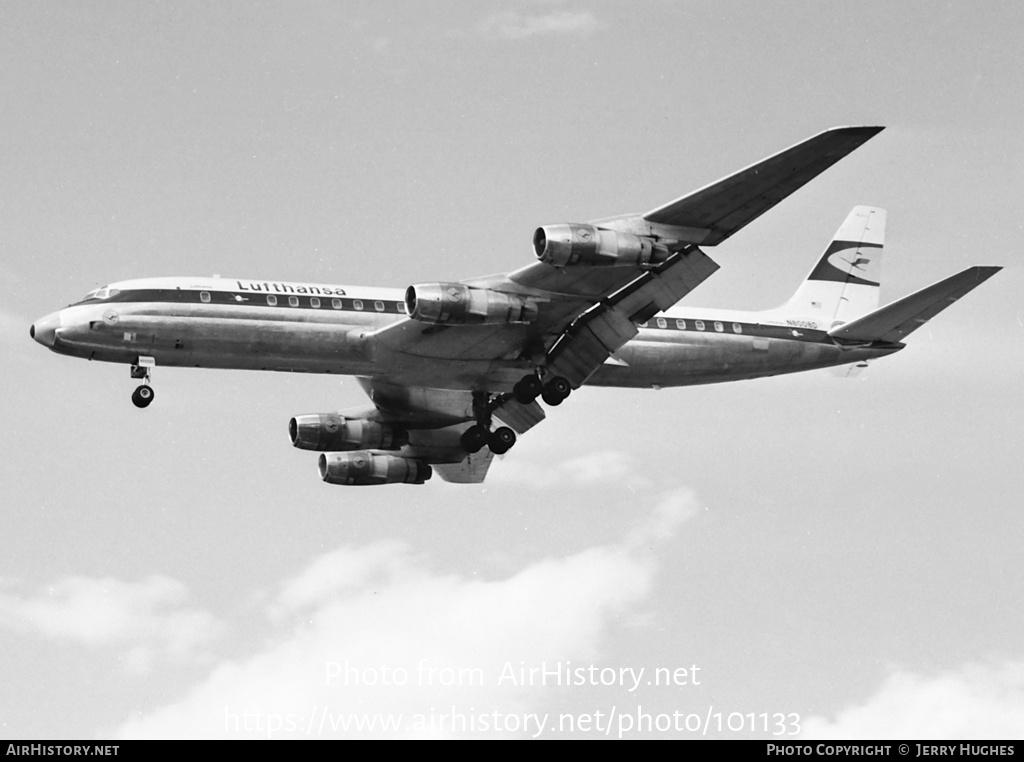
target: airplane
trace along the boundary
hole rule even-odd
[[[775,310],[753,311],[675,308],[676,304],[720,267],[701,249],[718,245],[881,131],[882,127],[854,126],[829,129],[727,177],[648,212],[537,228],[532,239],[537,261],[506,274],[396,289],[213,277],[166,277],[117,282],[89,292],[82,300],[36,321],[29,330],[33,340],[63,355],[131,365],[131,377],[142,381],[131,396],[136,407],[145,408],[156,398],[150,377],[154,366],[221,368],[354,375],[373,403],[357,409],[295,416],[288,423],[292,445],[319,453],[318,470],[324,482],[343,485],[422,484],[436,471],[446,482],[481,483],[494,456],[506,453],[520,436],[546,418],[543,406],[556,407],[583,385],[656,389],[755,378],[835,366],[855,368],[903,349],[906,336],[1002,268],[974,266],[882,307],[878,307],[886,212],[873,206],[854,207],[793,297]]]

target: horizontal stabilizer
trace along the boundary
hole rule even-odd
[[[992,276],[1002,268],[993,266],[974,266],[830,331],[829,335],[838,340],[855,342],[876,341],[898,342],[956,301]]]
[[[882,127],[857,126],[833,128],[808,139],[740,171],[643,215],[646,222],[705,231],[703,237],[687,239],[706,245],[718,244],[767,211],[881,131]]]

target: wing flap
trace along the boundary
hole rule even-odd
[[[717,270],[718,265],[694,245],[674,255],[659,267],[649,271],[579,317],[557,341],[548,354],[548,367],[552,373],[565,377],[573,387],[579,387],[617,350],[639,333],[635,323],[645,321],[655,314],[668,309]]]
[[[696,241],[704,245],[716,245],[738,231],[870,139],[884,128],[880,127],[857,126],[830,129],[707,186],[644,214],[643,219],[651,223],[703,231],[703,235]]]
[[[1002,269],[994,266],[974,266],[830,331],[829,335],[840,341],[879,341],[898,342]]]

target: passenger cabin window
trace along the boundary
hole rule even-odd
[[[732,326],[733,331],[738,334],[742,333],[742,325],[738,323],[733,323]]]
[[[353,302],[353,306],[355,310],[363,310],[363,302],[360,300],[354,300]]]
[[[718,332],[722,332],[724,331],[724,327],[722,322],[715,321],[714,325],[715,329]]]
[[[676,322],[676,327],[680,330],[686,330],[686,321],[682,319],[677,319]]]
[[[376,311],[381,312],[385,311],[385,306],[383,301],[374,301],[374,307]]]
[[[336,298],[331,300],[332,308],[339,311],[342,307],[342,303],[341,299]]]
[[[665,318],[658,318],[657,321],[657,325],[658,327],[663,329],[667,327],[667,322]]]
[[[320,299],[315,297],[310,297],[310,303],[311,307],[316,308],[320,308],[321,304]]]
[[[299,301],[298,297],[294,296],[290,296],[288,300],[290,307],[299,307]]]
[[[268,295],[267,298],[267,304],[270,306],[276,306],[277,304],[277,297],[273,295]]]
[[[701,331],[705,330],[705,326],[703,321],[697,320],[699,321],[695,321],[695,326],[697,330]]]
[[[206,303],[211,303],[211,297],[210,293],[206,291],[202,291],[200,294],[200,298],[201,302]]]

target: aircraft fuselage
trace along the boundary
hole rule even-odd
[[[87,299],[36,321],[32,337],[58,353],[92,360],[138,365],[141,358],[151,358],[156,366],[246,369],[379,377],[395,383],[472,390],[484,382],[492,389],[511,388],[530,365],[519,359],[438,363],[435,358],[392,352],[374,342],[373,331],[406,317],[403,290],[209,278],[162,278],[115,283]],[[639,326],[639,335],[618,350],[586,383],[622,387],[672,387],[754,378],[864,361],[896,352],[903,344],[844,347],[836,344],[816,321],[763,312],[692,309],[660,315]]]

